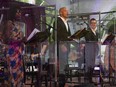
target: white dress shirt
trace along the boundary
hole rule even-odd
[[[67,31],[69,31],[68,28],[67,20],[66,20],[60,16],[59,16],[62,20],[64,23],[66,27]]]
[[[91,28],[91,29],[95,36],[96,34],[97,27],[94,29]]]

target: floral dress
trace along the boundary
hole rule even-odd
[[[16,26],[12,29],[11,38],[9,42],[8,57],[8,61],[10,62],[8,62],[10,74],[11,83],[11,87],[22,87],[23,79],[23,58],[22,60],[23,54],[23,48],[22,35],[22,31],[20,31],[19,27],[16,27]]]

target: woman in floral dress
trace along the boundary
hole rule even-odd
[[[21,16],[20,8],[18,7],[13,8],[15,7],[11,8],[9,11],[13,10],[12,9],[15,11],[15,15],[14,17],[16,18],[12,19],[12,18],[7,22],[11,25],[9,25],[11,29],[11,30],[7,32],[11,32],[9,36],[8,47],[8,53],[7,57],[8,59],[8,63],[10,74],[10,78],[9,78],[11,82],[11,86],[9,87],[22,87],[23,81],[23,58],[22,60],[23,54],[23,49],[24,51],[23,46],[23,35],[21,22],[18,20],[22,17]]]

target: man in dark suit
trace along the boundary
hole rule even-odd
[[[85,67],[87,74],[87,76],[89,80],[89,82],[92,82],[92,78],[93,72],[95,65],[95,61],[98,55],[99,49],[98,42],[98,38],[99,34],[96,32],[97,28],[97,20],[93,18],[91,19],[90,20],[90,29],[87,30],[86,34],[84,34],[85,40],[86,40],[85,47]]]
[[[90,30],[89,28],[86,34],[85,33],[85,38],[86,42],[91,41],[98,41],[98,36],[99,36],[97,32],[96,33],[97,27],[97,23],[96,19],[92,18],[91,20],[90,18]]]
[[[69,26],[67,22],[68,14],[68,9],[67,11],[66,7],[63,7],[59,9],[59,16],[57,18],[57,24],[56,22],[57,28],[57,40],[60,41],[68,41],[68,39],[69,41],[68,36],[71,36],[71,34]],[[55,34],[54,36],[55,32],[54,30],[53,33],[53,38],[55,41]],[[54,29],[55,27],[55,22],[54,24]]]
[[[63,7],[59,9],[59,16],[57,18],[57,24],[55,21],[54,23],[53,38],[53,40],[57,41],[58,44],[56,45],[58,45],[57,50],[58,60],[59,72],[59,76],[58,74],[59,78],[59,87],[64,87],[65,83],[65,70],[64,72],[65,67],[68,62],[68,52],[69,48],[68,50],[69,44],[66,42],[69,41],[68,37],[72,35],[71,34],[69,26],[67,22],[68,15],[68,11],[66,7]],[[56,23],[56,27],[57,29],[55,29],[55,25]],[[54,31],[56,30],[56,32]]]

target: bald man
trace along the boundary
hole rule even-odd
[[[68,49],[69,45],[68,43],[67,45],[67,41],[69,41],[68,37],[72,35],[71,34],[69,26],[67,22],[68,15],[68,11],[66,7],[61,7],[59,10],[59,16],[57,18],[57,27],[56,31],[58,32],[55,32],[55,27],[56,29],[55,25],[55,21],[54,23],[53,27],[54,25],[53,34],[53,40],[56,41],[57,40],[58,44],[58,49],[57,50],[58,54],[57,52],[58,58],[59,68],[58,72],[59,70],[59,87],[64,87],[66,81],[65,80],[65,70],[64,72],[65,67],[68,63],[68,53],[69,47]],[[57,35],[57,39],[55,37],[55,35]]]
[[[63,7],[59,9],[59,16],[57,18],[57,40],[60,41],[68,41],[69,40],[68,37],[72,35],[71,34],[69,26],[67,22],[68,15],[68,11],[66,7]],[[53,30],[53,38],[55,41],[55,33]],[[55,29],[55,25],[54,23],[54,27]]]

